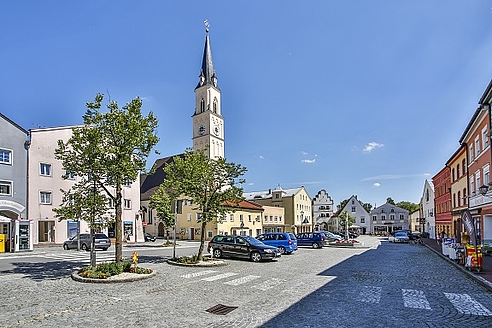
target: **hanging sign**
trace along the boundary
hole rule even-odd
[[[477,245],[475,229],[474,222],[473,218],[471,214],[468,210],[464,210],[462,214],[462,218],[461,218],[466,230],[468,233],[470,237],[470,242],[473,246]]]

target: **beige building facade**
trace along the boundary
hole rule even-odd
[[[67,173],[63,167],[61,162],[54,158],[58,140],[68,141],[72,134],[73,125],[68,127],[30,129],[30,142],[28,152],[28,218],[33,221],[33,244],[60,244],[77,233],[78,228],[82,234],[90,232],[89,225],[82,219],[78,222],[67,220],[59,221],[52,209],[60,206],[63,195],[60,189],[68,190],[78,181],[75,176],[63,180],[62,176]],[[140,219],[140,198],[139,178],[122,189],[124,206],[122,217],[124,231],[129,241],[137,242],[143,240],[143,234],[142,223]],[[111,231],[115,230],[110,228],[103,228],[100,230],[111,237]]]

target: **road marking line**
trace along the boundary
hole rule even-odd
[[[471,297],[467,294],[444,293],[445,295],[459,313],[466,314],[478,315],[487,316],[492,316],[492,312]]]
[[[429,302],[427,300],[425,295],[423,291],[417,290],[406,289],[402,289],[402,294],[404,302],[404,306],[409,308],[424,309],[431,309]]]
[[[203,278],[200,280],[207,281],[213,281],[225,278],[236,275],[238,275],[237,273],[227,272],[229,273],[225,273],[210,277],[204,278]]]
[[[268,280],[267,280],[262,283],[258,285],[252,286],[252,288],[261,289],[259,290],[265,291],[269,289],[271,289],[280,284],[286,281],[282,279],[272,278]]]
[[[362,286],[361,290],[358,296],[357,300],[367,303],[374,303],[376,304],[380,302],[381,293],[382,287],[368,286]]]
[[[203,270],[205,271],[200,271],[183,275],[180,277],[185,278],[192,278],[217,272],[218,271],[208,270]]]
[[[243,277],[226,282],[223,284],[231,285],[235,286],[243,284],[259,278],[261,277],[259,276],[250,275]]]

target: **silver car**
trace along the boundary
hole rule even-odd
[[[102,233],[94,233],[95,240],[95,244],[94,248],[97,249],[107,250],[111,245],[110,239],[106,235]],[[82,250],[90,250],[91,245],[90,234],[80,234],[80,246]],[[63,242],[63,247],[65,250],[72,249],[77,249],[78,241],[77,235]]]

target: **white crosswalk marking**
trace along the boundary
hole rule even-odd
[[[203,278],[200,280],[207,281],[213,281],[222,279],[227,278],[232,276],[237,275],[237,273],[227,272],[229,273],[225,273],[210,277],[204,278]]]
[[[90,262],[90,253],[83,252],[85,253],[63,254],[45,254],[39,256],[43,258],[65,261],[89,262]],[[105,262],[114,260],[115,256],[114,253],[97,253],[96,256],[97,263]]]
[[[265,281],[260,284],[253,286],[252,287],[252,288],[259,289],[263,291],[269,290],[282,283],[286,281],[282,279],[272,278],[270,279]]]
[[[426,298],[426,297],[423,291],[417,290],[406,289],[402,289],[402,294],[404,302],[404,306],[406,307],[420,309],[431,309],[430,305]]]
[[[218,271],[210,270],[203,270],[205,271],[200,271],[183,275],[180,277],[185,278],[192,278],[217,272]]]
[[[260,278],[260,276],[249,275],[244,277],[239,278],[226,282],[224,284],[236,286],[239,285],[249,282],[256,279]]]
[[[455,308],[459,312],[463,314],[467,314],[487,316],[492,316],[492,312],[486,308],[467,294],[444,293],[445,295]]]
[[[381,287],[369,286],[363,286],[358,296],[357,300],[367,303],[379,303],[380,301],[382,288]]]

